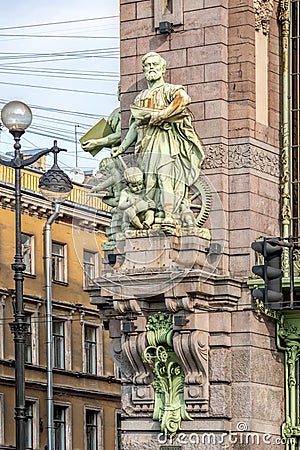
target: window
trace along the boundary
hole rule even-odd
[[[84,370],[86,373],[95,374],[97,373],[97,331],[96,327],[89,326],[85,325],[84,330],[84,343],[85,359],[84,357],[85,365]]]
[[[116,427],[116,439],[115,446],[116,450],[120,450],[122,449],[121,440],[121,412],[117,411],[115,415]]]
[[[66,450],[66,407],[60,406],[55,405],[54,408],[54,421],[53,419],[54,425],[54,450]]]
[[[28,311],[26,304],[25,317],[25,321],[28,325],[27,333],[25,337],[25,363],[36,365],[40,364],[39,363],[38,340],[39,315],[39,306],[38,304],[34,310],[32,305]]]
[[[21,236],[21,249],[22,253],[23,261],[26,267],[25,268],[25,273],[30,274],[34,274],[34,251],[33,247],[34,243],[34,239],[32,235],[27,235],[29,234],[22,233]]]
[[[25,321],[28,325],[28,328],[27,333],[25,337],[25,363],[32,363],[32,335],[31,318],[31,314],[27,313],[25,313]]]
[[[87,408],[86,413],[86,431],[85,429],[86,437],[86,450],[98,450],[98,416],[98,412],[96,411],[88,410]]]
[[[84,323],[82,336],[83,362],[83,372],[91,374],[99,375],[103,375],[103,329],[101,325],[95,325],[95,322],[88,322]]]
[[[53,366],[56,368],[64,369],[65,367],[65,325],[64,321],[54,319],[53,322]]]
[[[34,398],[26,398],[25,403],[25,408],[26,420],[24,424],[25,444],[25,449],[34,449],[39,448],[39,404],[38,399]]]
[[[33,437],[34,433],[33,422],[33,403],[31,402],[26,401],[25,404],[26,411],[25,432],[25,445],[26,449],[33,449]]]
[[[85,450],[103,450],[102,437],[102,417],[103,413],[102,409],[91,407],[85,407]]]
[[[66,245],[55,242],[52,242],[52,280],[55,281],[61,282],[65,282],[67,281],[66,272]]]
[[[83,255],[84,277],[84,286],[85,288],[92,284],[94,279],[95,279],[98,274],[98,262],[97,253],[86,250],[85,249]]]

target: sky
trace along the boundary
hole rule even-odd
[[[58,146],[68,151],[59,155],[59,166],[67,172],[77,166],[86,172],[96,169],[100,159],[99,154],[94,158],[82,150],[78,138],[103,117],[107,117],[113,109],[118,106],[117,89],[119,78],[119,0],[53,0],[44,2],[39,0],[16,0],[11,4],[1,8],[0,21],[0,109],[11,100],[19,100],[30,106],[33,116],[33,122],[21,139],[22,151],[43,148],[52,148],[55,138],[58,142]],[[13,138],[5,128],[0,134],[0,154],[13,151]],[[52,156],[47,156],[47,166],[52,164]],[[77,145],[74,141],[77,135]]]

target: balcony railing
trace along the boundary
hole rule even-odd
[[[102,202],[100,198],[93,196],[88,196],[90,189],[86,187],[74,184],[72,191],[68,200],[69,201],[77,204],[96,209],[109,212],[111,207]],[[38,189],[39,180],[42,174],[38,172],[33,171],[24,169],[21,173],[21,188],[34,192],[39,193],[39,187]],[[14,169],[6,166],[0,165],[0,180],[6,184],[14,185]]]

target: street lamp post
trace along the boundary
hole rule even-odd
[[[14,272],[15,288],[14,321],[10,324],[11,330],[14,336],[15,350],[15,409],[16,431],[16,450],[25,450],[25,423],[26,419],[25,396],[25,341],[28,330],[28,325],[25,320],[23,296],[23,285],[25,265],[23,262],[21,239],[21,169],[34,163],[44,155],[53,152],[55,160],[55,170],[59,169],[57,165],[57,154],[60,150],[55,143],[53,148],[49,149],[45,149],[24,160],[21,151],[20,138],[31,123],[32,119],[32,114],[30,109],[26,104],[16,101],[12,101],[5,105],[1,112],[1,118],[3,123],[9,130],[15,140],[14,149],[14,158],[9,161],[4,160],[0,157],[0,164],[11,167],[15,170],[15,255],[12,267]],[[56,183],[54,188],[47,184],[48,180],[52,178],[51,169],[44,174],[40,181],[40,186],[41,191],[52,191],[60,193],[72,190],[72,184],[67,175],[61,179],[62,184]]]

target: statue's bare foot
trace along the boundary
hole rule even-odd
[[[133,228],[139,229],[143,229],[143,225],[142,224],[137,216],[133,217],[131,220],[131,224],[135,227]]]
[[[172,216],[168,214],[169,215],[166,215],[162,222],[162,225],[171,226],[175,226],[175,222]]]

